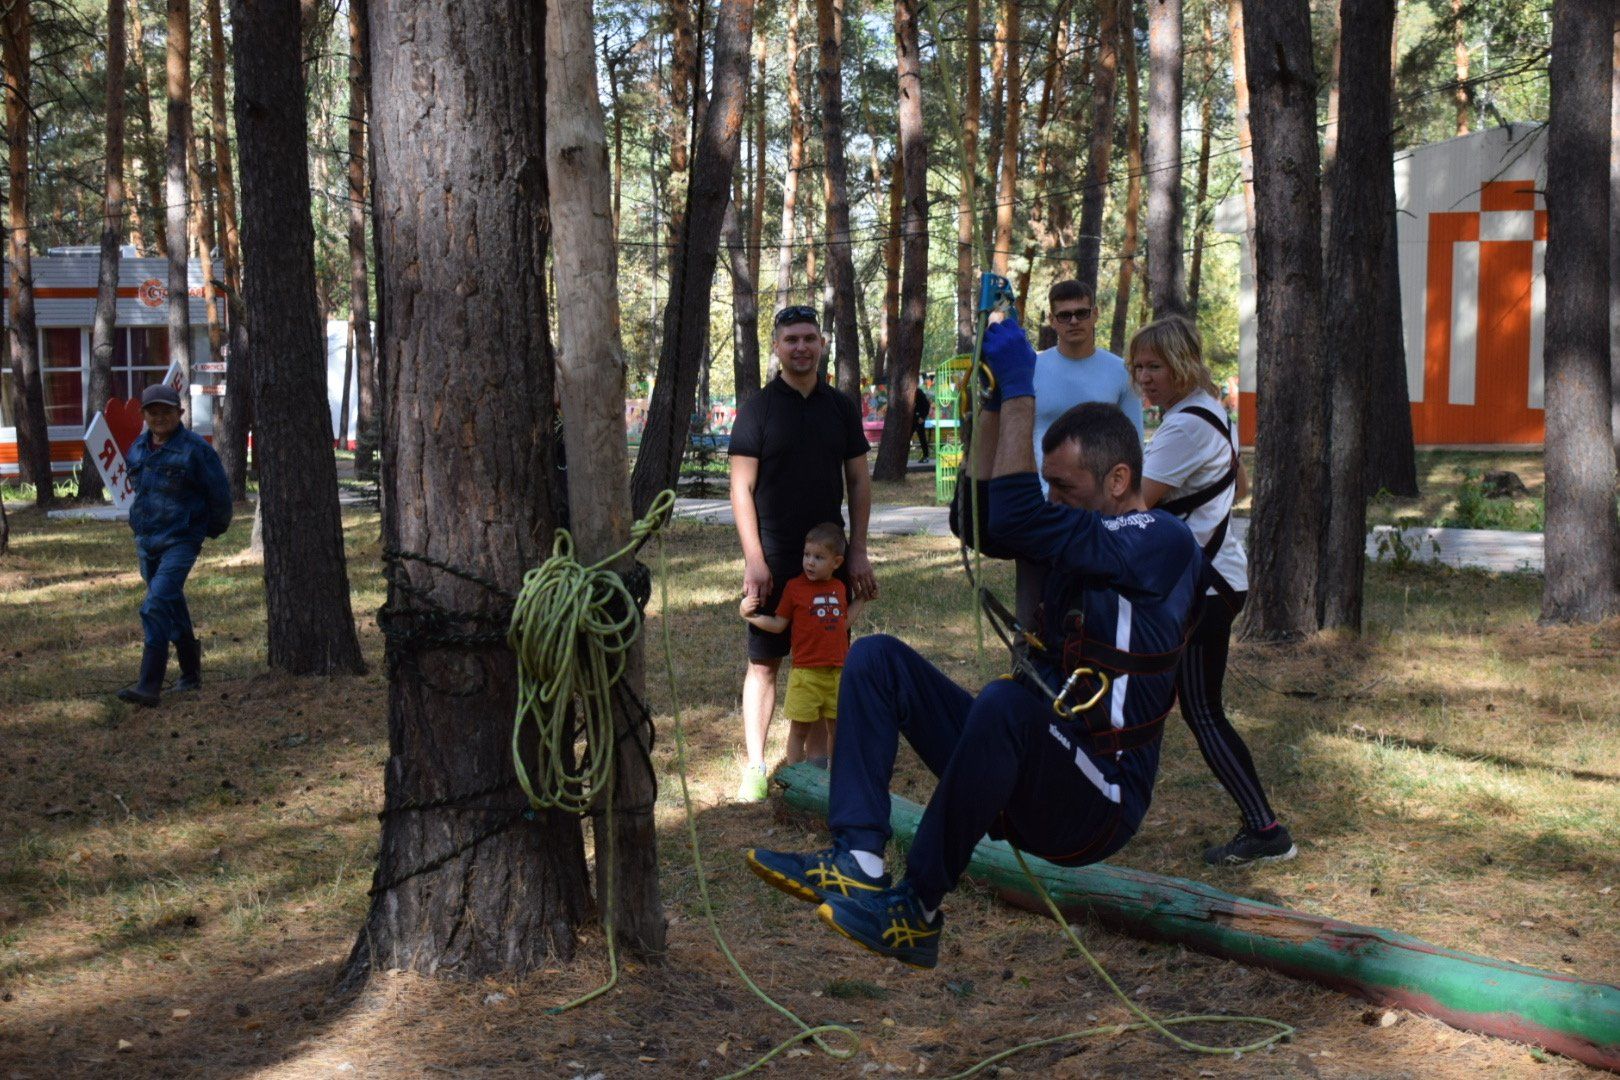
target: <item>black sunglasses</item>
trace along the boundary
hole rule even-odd
[[[777,327],[794,323],[808,322],[819,326],[818,314],[815,308],[807,305],[797,305],[784,308],[777,313],[773,323]]]
[[[1053,321],[1059,323],[1075,321],[1082,321],[1090,317],[1093,312],[1090,307],[1052,313],[1051,317]]]

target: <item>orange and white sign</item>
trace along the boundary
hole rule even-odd
[[[168,292],[166,285],[157,278],[149,278],[140,283],[137,289],[137,296],[141,303],[148,307],[155,308],[162,306],[167,302]]]
[[[85,446],[93,460],[115,507],[120,510],[128,510],[133,501],[134,492],[123,453],[103,413],[97,411],[84,435]]]

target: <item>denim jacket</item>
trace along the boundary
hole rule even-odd
[[[149,431],[141,433],[127,456],[128,471],[136,493],[130,513],[130,524],[140,548],[151,551],[161,550],[178,543],[196,543],[222,535],[231,523],[233,505],[229,483],[217,453],[203,438],[182,426],[164,445],[153,447]]]

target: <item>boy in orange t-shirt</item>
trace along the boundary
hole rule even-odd
[[[785,762],[792,764],[814,757],[831,757],[835,733],[839,682],[849,643],[849,626],[861,608],[861,601],[849,604],[847,584],[833,576],[843,562],[847,543],[842,529],[832,522],[814,526],[806,536],[802,564],[804,573],[787,584],[773,616],[759,613],[760,597],[745,596],[739,609],[743,618],[764,632],[781,633],[791,628],[791,671],[782,715],[791,721]]]

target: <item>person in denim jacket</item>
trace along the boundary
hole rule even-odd
[[[146,388],[141,397],[146,429],[127,454],[128,471],[136,493],[130,514],[141,575],[148,588],[140,613],[144,631],[144,650],[138,681],[116,694],[123,700],[150,708],[159,705],[170,643],[174,644],[181,673],[174,690],[196,690],[200,685],[201,645],[195,636],[183,588],[204,539],[222,536],[232,520],[232,495],[218,454],[204,439],[182,426],[180,398],[172,387],[160,384]]]

